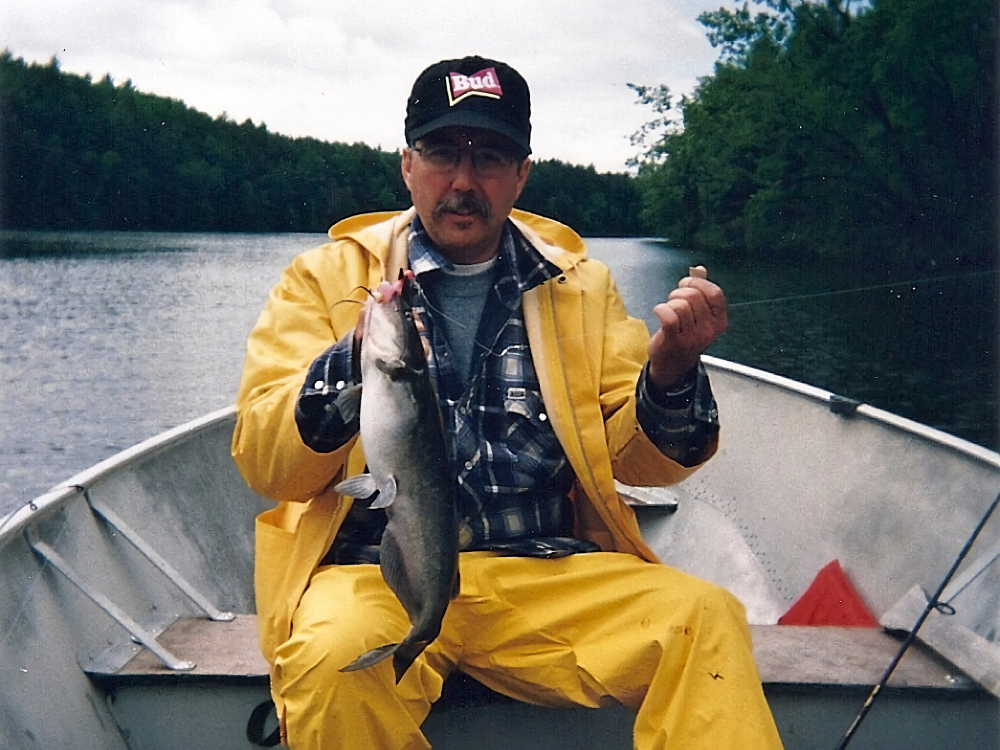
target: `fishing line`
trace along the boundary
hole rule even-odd
[[[425,292],[421,288],[421,295],[424,302],[424,306],[432,311],[439,317],[452,323],[468,333],[471,329],[470,326],[458,319],[448,315],[438,308],[433,305]],[[502,356],[503,352],[499,353],[495,351],[492,347],[481,343],[474,334],[472,338],[474,345],[482,349],[487,353],[494,356]]]
[[[995,270],[979,271],[931,278],[864,286],[841,290],[826,292],[792,295],[760,300],[753,300],[744,302],[728,303],[727,308],[731,309],[740,307],[828,297],[858,293],[882,289],[908,286],[912,287],[921,284],[958,279],[987,274],[996,274]]]
[[[938,609],[945,614],[954,614],[954,609],[950,604],[940,601],[943,592],[970,550],[982,530],[1000,502],[999,493],[982,518],[934,595],[930,598],[926,607],[879,681],[873,688],[861,710],[836,747],[836,750],[845,750],[861,723],[870,710],[877,696],[886,683],[905,653],[915,640],[918,631],[933,609]]]

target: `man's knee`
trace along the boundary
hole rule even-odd
[[[722,629],[737,632],[748,632],[744,607],[731,593],[715,584],[670,568],[664,568],[662,574],[664,580],[654,596],[657,600],[653,606],[665,616],[670,625],[675,627],[683,621],[684,628],[695,629]]]
[[[719,649],[736,653],[750,653],[752,649],[751,638],[744,607],[730,592],[712,583],[696,579],[699,583],[692,587],[690,618],[691,622],[690,627],[695,642],[712,651]]]
[[[320,685],[329,686],[339,682],[343,675],[340,670],[366,650],[364,642],[347,632],[339,631],[336,627],[324,628],[311,627],[294,631],[289,639],[277,649],[275,666],[281,683],[285,685],[303,680]]]
[[[713,583],[702,580],[698,595],[699,601],[704,610],[711,613],[714,617],[722,619],[735,619],[739,621],[745,620],[745,609],[740,601],[727,590]]]
[[[368,581],[351,571],[340,573],[331,570],[317,575],[303,597],[293,619],[292,633],[287,641],[278,648],[276,666],[283,682],[289,679],[305,679],[327,686],[341,682],[346,675],[339,671],[362,654],[374,648],[401,640],[409,629],[409,623],[401,607],[382,581]]]

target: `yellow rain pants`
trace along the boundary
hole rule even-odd
[[[590,553],[554,560],[502,557],[476,552],[460,554],[461,593],[448,608],[440,637],[420,656],[397,687],[390,659],[354,674],[337,671],[366,650],[403,639],[410,626],[403,609],[384,582],[376,565],[321,567],[314,575],[294,615],[291,638],[278,648],[274,678],[285,704],[285,724],[291,750],[335,747],[339,750],[430,747],[419,729],[449,672],[457,667],[495,690],[525,702],[554,707],[626,705],[636,711],[634,746],[638,749],[762,750],[782,747],[752,659],[750,636],[742,605],[726,591],[670,568],[623,553]]]

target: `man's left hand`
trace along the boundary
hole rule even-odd
[[[669,296],[667,301],[656,306],[653,311],[662,326],[651,338],[648,348],[650,381],[658,388],[667,389],[677,386],[689,372],[697,366],[700,356],[725,330],[728,325],[726,299],[721,288],[706,278],[693,275],[683,278]],[[704,269],[699,267],[691,273],[704,273]]]

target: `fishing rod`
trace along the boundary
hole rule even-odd
[[[850,742],[865,717],[871,709],[875,699],[887,682],[905,653],[915,640],[918,631],[932,610],[938,609],[946,614],[954,614],[954,608],[947,602],[941,602],[940,598],[948,584],[967,555],[982,530],[1000,502],[1000,494],[998,494],[968,540],[934,595],[930,598],[924,610],[892,661],[887,668],[878,683],[874,686],[865,703],[853,722],[836,747],[836,750],[844,750]]]
[[[917,285],[932,282],[952,280],[987,274],[995,274],[996,270],[976,271],[960,274],[913,280],[864,286],[832,291],[792,295],[760,300],[752,300],[726,304],[729,309],[740,307],[810,299],[822,298],[899,287],[913,287]]]

